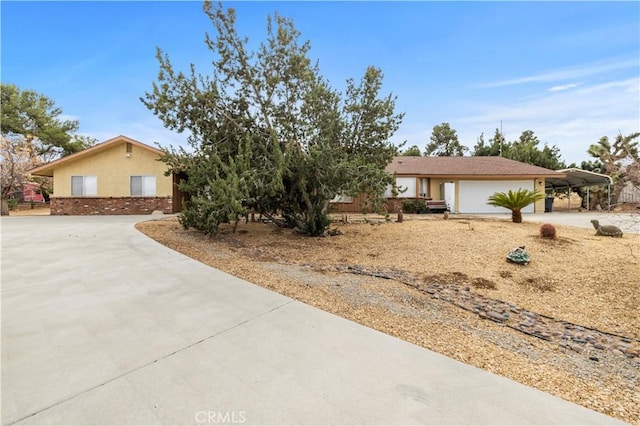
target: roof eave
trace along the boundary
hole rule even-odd
[[[88,148],[70,155],[60,158],[51,162],[27,171],[30,175],[53,177],[53,170],[63,164],[77,160],[79,158],[99,152],[106,149],[112,145],[119,142],[127,142],[146,150],[162,155],[163,151],[140,142],[123,135],[120,135],[116,137],[100,143]]]
[[[566,176],[563,174],[547,174],[543,173],[537,174],[465,174],[455,174],[421,173],[390,172],[389,173],[394,173],[398,176],[405,176],[410,177],[412,176],[419,177],[453,178],[533,178],[562,178]]]

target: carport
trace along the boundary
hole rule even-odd
[[[545,184],[546,189],[552,189],[569,188],[569,209],[571,209],[571,190],[574,188],[587,187],[587,209],[590,205],[590,196],[589,187],[597,185],[607,185],[608,200],[607,203],[607,210],[610,210],[611,206],[610,187],[613,182],[610,176],[576,168],[567,168],[569,169],[557,170],[565,176],[561,177],[546,177]]]

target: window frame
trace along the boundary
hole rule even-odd
[[[130,175],[129,184],[129,192],[131,197],[157,197],[157,179],[155,175]],[[140,193],[138,194],[134,194],[134,185],[134,178],[140,178],[140,185],[139,183]],[[151,187],[153,191],[148,191]],[[152,178],[152,186],[150,184]]]
[[[71,188],[70,192],[72,197],[88,197],[97,196],[97,175],[71,175]],[[74,180],[78,180],[76,179],[80,178],[81,190],[79,195],[75,190],[79,186],[74,184]]]

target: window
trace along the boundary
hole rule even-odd
[[[335,203],[352,203],[353,201],[353,197],[343,194],[339,194],[335,196],[330,202]]]
[[[130,192],[131,196],[156,196],[156,176],[130,176]]]
[[[71,196],[97,196],[97,176],[71,176]]]
[[[404,191],[397,194],[398,198],[415,198],[417,194],[416,181],[416,177],[402,178],[398,177],[396,180],[396,185],[399,191]]]
[[[385,190],[384,194],[384,198],[393,198],[394,196],[394,187],[390,184],[388,184]]]

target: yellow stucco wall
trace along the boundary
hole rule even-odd
[[[534,186],[535,190],[544,194],[545,192],[545,179],[543,178],[537,178],[536,177]],[[544,198],[542,199],[537,201],[534,205],[534,212],[537,213],[544,213],[545,207],[545,200]]]
[[[163,176],[167,168],[165,163],[158,161],[158,154],[133,144],[131,152],[127,157],[126,146],[126,141],[110,146],[106,149],[61,165],[54,170],[54,187],[52,197],[71,197],[71,176],[97,175],[97,197],[130,197],[130,176],[156,176],[156,196],[161,197],[172,196],[172,176]]]
[[[443,194],[441,192],[441,185],[442,183],[451,181],[451,180],[431,178],[429,182],[429,197],[435,200],[440,200],[443,198]]]

